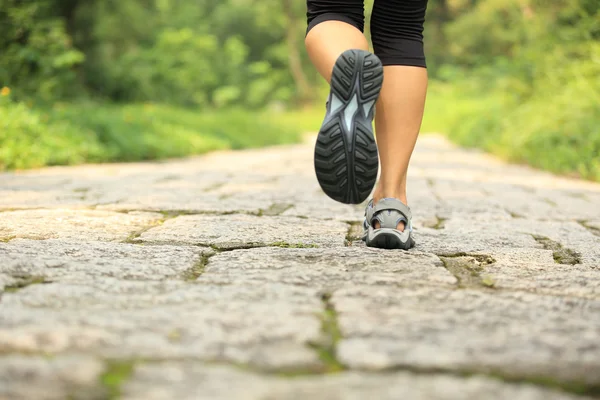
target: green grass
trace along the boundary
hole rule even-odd
[[[58,104],[51,108],[31,108],[22,103],[15,103],[0,97],[0,170],[36,168],[51,165],[69,165],[87,162],[107,162],[152,160],[206,153],[213,150],[246,148],[297,142],[304,131],[302,126],[294,125],[294,117],[287,117],[285,113],[277,114],[236,110],[203,112],[156,104],[140,104],[118,105],[90,103],[78,104]]]
[[[323,104],[295,111],[246,111],[242,110],[198,111],[159,104],[132,104],[122,105],[93,103],[61,104],[45,108],[33,108],[21,103],[14,103],[6,96],[0,98],[0,170],[36,168],[51,165],[69,165],[90,162],[107,162],[152,160],[206,153],[213,150],[246,148],[298,142],[304,132],[315,132],[319,129],[325,110]],[[504,78],[491,82],[476,76],[467,82],[464,78],[453,79],[452,83],[431,82],[421,132],[441,132],[460,145],[480,148],[512,162],[524,163],[553,172],[600,181],[600,84],[594,80],[584,77],[576,80],[580,70],[559,70],[567,84],[559,80],[547,85],[543,78],[520,93],[521,80]]]
[[[301,109],[288,111],[275,114],[276,119],[286,126],[292,126],[304,132],[308,132],[317,133],[324,119],[326,108],[324,102],[321,104],[316,104],[313,106]]]
[[[466,88],[459,82],[448,84],[433,82],[430,86],[422,132],[438,132],[447,135],[450,139],[463,146],[480,148],[511,162],[524,163],[556,173],[600,181],[600,102],[594,95],[593,84],[591,88],[569,86],[552,94],[540,93],[521,99],[504,90],[496,89],[487,92]]]

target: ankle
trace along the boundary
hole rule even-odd
[[[399,200],[408,206],[407,196],[406,195],[406,190],[399,188],[395,188],[391,190],[377,187],[373,195],[373,200],[375,205],[379,201],[384,198],[394,198]]]

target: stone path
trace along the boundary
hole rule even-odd
[[[481,153],[457,149],[435,135],[421,137],[411,169],[410,198],[415,215],[417,248],[409,252],[368,250],[357,238],[363,207],[339,205],[322,195],[313,173],[311,144],[237,152],[216,153],[203,157],[168,162],[55,168],[0,176],[0,287],[4,288],[0,302],[0,399],[252,399],[543,399],[595,398],[600,395],[600,185],[560,178],[524,167],[508,165]]]

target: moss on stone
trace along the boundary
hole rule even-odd
[[[290,243],[282,241],[278,241],[280,242],[275,242],[270,244],[268,247],[292,248],[318,248],[319,246],[315,244],[294,243]]]
[[[10,285],[4,286],[4,292],[15,292],[20,290],[26,287],[31,285],[49,283],[44,276],[28,275],[24,275],[22,276],[12,277],[16,279],[16,283]]]
[[[106,363],[106,367],[104,372],[100,378],[101,383],[106,391],[106,398],[109,400],[115,400],[121,397],[122,384],[130,378],[134,371],[135,366],[135,362],[131,360],[111,360]]]
[[[571,265],[580,264],[581,262],[579,254],[571,249],[565,248],[559,243],[548,238],[543,236],[532,235],[535,240],[542,245],[544,249],[553,251],[553,258],[556,264]]]
[[[316,352],[323,365],[323,369],[322,373],[333,373],[342,371],[346,369],[342,363],[337,358],[337,345],[342,338],[342,334],[338,324],[338,315],[331,301],[331,293],[326,293],[321,296],[324,308],[323,312],[319,316],[321,323],[321,336],[320,340],[310,345]]]
[[[198,279],[204,272],[209,260],[215,253],[207,255],[207,254],[202,255],[198,261],[194,265],[188,269],[183,273],[183,279],[187,281],[194,281]]]
[[[462,253],[447,254],[439,256],[444,265],[444,267],[456,277],[459,287],[464,288],[480,287],[493,288],[495,284],[493,278],[489,275],[482,275],[485,266],[496,262],[491,256],[479,254],[470,254]]]

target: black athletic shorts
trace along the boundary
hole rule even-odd
[[[375,53],[381,60],[384,65],[402,65],[426,67],[423,43],[423,29],[427,5],[427,0],[375,0],[371,20],[371,36]],[[364,5],[363,0],[307,0],[307,14],[308,24],[307,33],[315,26],[322,22],[332,20],[341,21],[349,24],[364,32]]]

